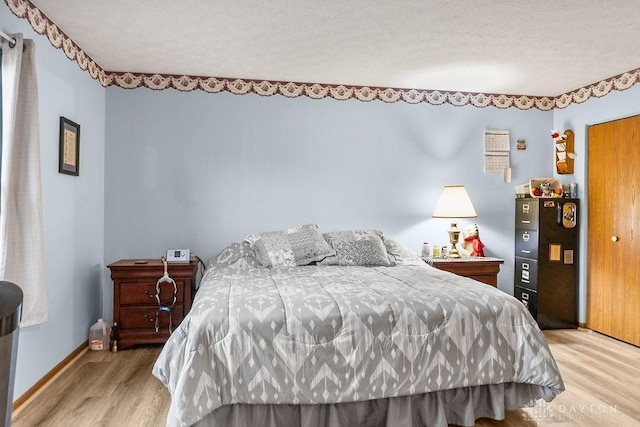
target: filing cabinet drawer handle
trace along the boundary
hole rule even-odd
[[[523,305],[528,308],[529,306],[529,295],[527,292],[523,292],[522,291],[520,300]]]
[[[521,252],[528,254],[532,253],[531,252],[530,250],[523,250],[525,249],[521,250]]]
[[[532,222],[529,220],[521,220],[521,223],[525,224],[529,224]]]

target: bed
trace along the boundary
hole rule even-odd
[[[152,371],[167,387],[172,398],[167,422],[168,426],[364,426],[473,425],[477,418],[503,419],[505,410],[534,405],[539,398],[549,401],[565,389],[560,374],[539,327],[519,301],[493,287],[428,266],[399,243],[385,238],[378,230],[352,231],[321,235],[312,224],[302,238],[289,229],[274,237],[264,233],[227,246],[207,267],[190,312],[165,345]]]

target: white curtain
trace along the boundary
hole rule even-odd
[[[22,326],[36,325],[47,321],[47,298],[44,277],[44,258],[41,187],[38,96],[35,62],[35,46],[32,40],[23,40],[22,34],[15,34],[16,45],[12,48],[7,40],[2,43],[2,156],[0,175],[0,279],[12,282],[20,286],[24,294]]]

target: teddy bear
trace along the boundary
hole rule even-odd
[[[485,245],[480,240],[477,224],[472,224],[463,228],[461,235],[460,233],[459,241],[456,246],[460,255],[467,256],[484,257],[485,255],[483,249]]]

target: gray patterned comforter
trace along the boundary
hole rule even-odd
[[[167,425],[191,425],[222,405],[238,403],[332,403],[400,396],[478,385],[512,382],[539,385],[549,400],[564,389],[561,377],[542,333],[521,303],[495,288],[425,266],[368,267],[312,266],[267,269],[258,266],[242,269],[213,267],[206,271],[190,313],[170,338],[156,363],[153,372],[168,388],[173,397]]]

